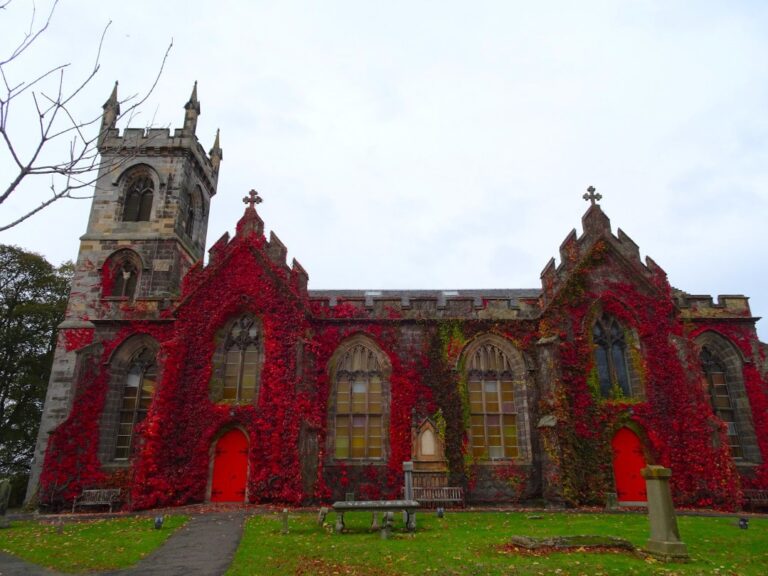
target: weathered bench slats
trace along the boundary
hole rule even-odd
[[[419,487],[413,486],[413,497],[423,505],[432,506],[452,504],[456,504],[463,505],[464,500],[463,487],[453,487],[449,486],[437,487]]]
[[[112,513],[113,505],[120,502],[120,489],[90,489],[88,490],[83,490],[81,494],[73,501],[72,512],[74,513],[77,506],[109,506],[109,511]]]
[[[446,472],[421,472],[414,471],[413,476],[413,486],[421,488],[439,488],[448,486],[448,476]]]
[[[768,507],[768,490],[748,489],[743,490],[743,497],[746,505],[750,507]]]

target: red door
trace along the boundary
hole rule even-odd
[[[244,502],[247,478],[248,456],[248,441],[245,435],[239,429],[233,429],[221,436],[216,444],[214,460],[211,494],[211,501],[218,502]]]
[[[612,440],[613,456],[613,469],[618,501],[626,503],[633,502],[647,502],[646,486],[640,472],[646,465],[641,442],[637,435],[628,428],[622,427],[617,432]]]

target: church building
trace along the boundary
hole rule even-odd
[[[640,259],[639,248],[621,228],[614,233],[594,188],[588,188],[581,232],[572,229],[543,270],[538,288],[477,290],[310,290],[308,275],[273,232],[266,239],[257,208],[261,196],[251,190],[233,236],[225,234],[212,246],[204,264],[208,218],[223,155],[218,136],[207,154],[195,133],[200,107],[195,86],[186,107],[182,129],[116,129],[119,106],[116,89],[105,104],[98,145],[102,160],[87,228],[81,240],[65,321],[61,324],[27,496],[45,506],[67,505],[85,488],[121,487],[125,505],[137,509],[202,502],[303,503],[399,497],[403,487],[403,462],[413,462],[416,499],[447,498],[451,503],[530,502],[572,505],[643,504],[647,498],[640,469],[651,463],[671,468],[673,497],[678,505],[738,509],[745,488],[768,488],[768,363],[745,295],[699,296],[672,287],[657,262]]]

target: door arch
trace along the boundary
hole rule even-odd
[[[621,427],[615,434],[611,442],[613,453],[613,471],[618,503],[624,505],[638,505],[647,503],[647,497],[645,481],[641,474],[641,470],[646,464],[642,443],[637,434],[628,427]]]
[[[210,502],[245,502],[248,471],[248,438],[240,429],[235,428],[226,432],[217,440],[213,453],[213,463],[211,475],[211,491]]]

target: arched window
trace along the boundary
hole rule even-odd
[[[712,406],[716,416],[726,424],[728,441],[732,458],[743,458],[742,447],[733,399],[726,376],[726,369],[723,364],[708,348],[704,347],[701,352],[700,357],[701,366],[705,376]]]
[[[151,176],[144,169],[139,169],[127,177],[125,181],[125,197],[123,217],[123,221],[129,222],[138,221],[148,221],[150,217],[154,193],[154,182]]]
[[[593,342],[595,346],[595,360],[601,395],[606,398],[622,397],[630,397],[632,393],[626,355],[627,347],[623,328],[612,316],[604,315],[596,320],[592,330]]]
[[[138,276],[138,271],[133,263],[126,260],[114,274],[114,280],[112,296],[125,297],[132,298],[135,293]]]
[[[225,402],[232,402],[247,403],[254,402],[258,395],[262,362],[262,339],[260,323],[251,315],[246,313],[233,323],[226,337],[224,344],[223,373],[223,387],[220,399]]]
[[[114,456],[114,460],[126,460],[130,457],[133,446],[135,426],[145,418],[155,390],[156,376],[157,371],[153,352],[147,348],[142,348],[133,355],[125,378],[119,414],[119,421]]]
[[[179,219],[184,233],[188,238],[192,238],[195,230],[198,207],[197,206],[199,194],[199,190],[191,191],[185,188],[181,194],[179,210]]]
[[[104,296],[126,298],[131,299],[135,297],[140,277],[141,264],[141,260],[135,252],[129,249],[123,249],[111,255],[107,260],[103,268]]]
[[[515,377],[513,367],[507,354],[493,343],[486,343],[477,347],[469,356],[467,364],[468,370],[467,374],[471,425],[470,435],[473,457],[481,459],[502,459],[517,458],[519,454],[517,410],[515,392]]]
[[[337,362],[334,378],[334,458],[339,459],[384,459],[386,396],[388,388],[386,381],[384,360],[382,355],[364,343],[358,342],[348,348]]]

